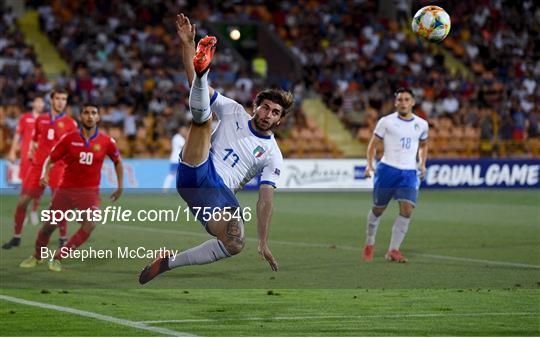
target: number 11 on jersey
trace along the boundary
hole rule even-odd
[[[239,157],[238,155],[234,153],[234,150],[230,148],[226,148],[225,150],[226,154],[223,159],[225,162],[230,156],[233,160],[233,162],[231,166],[232,167],[234,167],[239,161]]]

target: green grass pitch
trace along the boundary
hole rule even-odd
[[[32,253],[37,227],[25,225],[22,247],[0,251],[0,331],[1,335],[30,336],[137,336],[177,334],[220,336],[393,336],[422,335],[539,336],[540,330],[540,190],[449,190],[445,191],[422,191],[402,250],[409,260],[406,264],[389,263],[383,259],[397,207],[394,201],[384,215],[377,235],[376,258],[372,263],[361,263],[361,249],[364,238],[365,216],[371,204],[371,194],[365,193],[277,193],[269,245],[280,265],[279,272],[273,272],[257,255],[256,223],[253,218],[246,226],[247,242],[245,250],[238,256],[209,265],[176,269],[161,276],[145,286],[138,286],[138,273],[150,259],[112,259],[64,260],[62,273],[50,272],[44,264],[32,269],[20,269],[17,264]],[[185,214],[179,222],[117,222],[98,226],[83,248],[115,249],[119,246],[186,249],[210,238],[197,222],[186,222]],[[118,204],[131,209],[173,209],[185,204],[175,195],[145,194],[125,194]],[[1,226],[0,240],[5,242],[12,234],[11,226],[16,197],[1,195]],[[240,193],[240,202],[255,211],[256,193]],[[56,233],[52,238],[50,248],[56,248]],[[70,224],[70,234],[78,228],[78,224]]]

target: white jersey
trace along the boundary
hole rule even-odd
[[[399,117],[399,113],[395,112],[380,119],[375,127],[374,134],[383,140],[384,146],[384,154],[381,162],[396,168],[406,170],[417,169],[416,159],[420,141],[427,140],[429,127],[427,121],[415,115],[409,120],[405,120]]]
[[[211,108],[219,117],[220,123],[212,135],[211,144],[211,152],[216,170],[228,187],[235,192],[241,189],[249,181],[262,172],[260,184],[269,184],[277,188],[279,178],[283,165],[283,158],[281,152],[273,135],[262,135],[252,128],[250,123],[251,117],[239,103],[216,92],[211,100]]]
[[[179,159],[180,153],[185,143],[185,139],[178,133],[176,133],[173,137],[171,143],[171,149],[170,162],[173,163],[178,163]]]

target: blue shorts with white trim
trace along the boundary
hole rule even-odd
[[[404,170],[393,167],[379,161],[375,174],[374,181],[373,202],[375,206],[386,206],[390,201],[393,198],[398,201],[406,201],[414,205],[416,204],[418,194],[419,180],[416,170]]]
[[[210,212],[228,207],[233,211],[240,206],[238,201],[233,191],[226,186],[223,180],[217,172],[213,163],[211,153],[207,160],[198,166],[192,167],[180,161],[177,172],[177,180],[176,187],[178,192],[187,204],[191,211],[206,228],[208,223],[203,218],[203,208],[209,208]]]

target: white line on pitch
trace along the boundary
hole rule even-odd
[[[518,267],[527,268],[540,269],[540,266],[528,264],[511,262],[485,260],[461,257],[454,257],[438,255],[428,254],[410,254],[412,255],[430,258],[446,260],[451,260],[469,262],[484,264],[498,265],[503,266]]]
[[[510,312],[504,313],[494,312],[492,313],[435,313],[413,314],[403,314],[359,315],[346,315],[342,316],[338,315],[322,316],[296,316],[286,317],[282,316],[278,317],[246,317],[234,318],[235,317],[222,318],[184,319],[176,320],[157,320],[141,321],[140,323],[150,324],[171,323],[186,323],[209,322],[240,321],[263,321],[304,320],[310,320],[343,319],[362,319],[385,318],[394,318],[398,319],[403,318],[426,318],[449,317],[473,317],[496,316],[538,316],[540,313],[534,312]]]
[[[418,253],[410,253],[411,256],[415,256],[436,259],[467,262],[499,266],[504,266],[524,268],[540,269],[540,265],[536,265],[514,262],[498,261],[486,260],[463,257],[448,256],[428,254]],[[149,232],[156,232],[179,235],[192,236],[204,238],[208,238],[209,235],[203,231],[199,232],[180,230],[153,228],[146,228],[122,224],[108,224],[108,226]],[[331,247],[339,250],[356,251],[361,251],[362,247],[316,243],[276,240],[271,240],[270,243],[284,245],[289,245],[301,247],[323,248],[327,249]],[[258,242],[258,239],[246,237],[246,241]]]
[[[193,334],[181,332],[159,327],[153,327],[143,323],[109,316],[87,311],[45,303],[32,301],[0,294],[0,300],[31,306],[53,310],[72,314],[84,317],[91,318],[116,324],[133,328],[149,331],[163,335],[172,336],[193,336]]]

